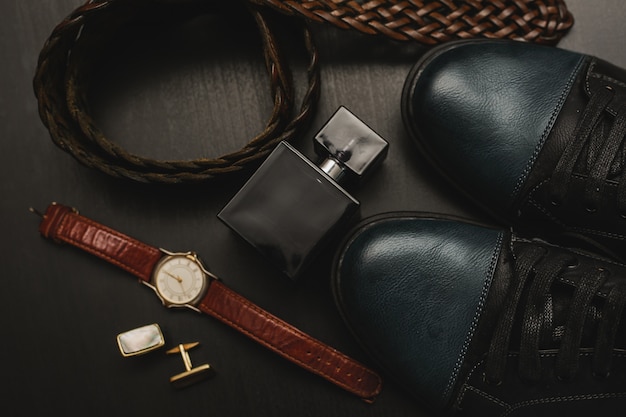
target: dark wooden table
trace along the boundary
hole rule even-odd
[[[195,250],[225,283],[254,302],[319,339],[368,364],[372,364],[346,330],[333,303],[329,282],[330,261],[337,245],[334,241],[297,284],[289,283],[215,217],[243,182],[238,179],[190,187],[149,186],[110,177],[81,165],[54,145],[38,116],[32,81],[39,51],[55,25],[81,3],[75,0],[38,1],[25,0],[0,2],[0,85],[2,262],[1,371],[3,382],[0,403],[13,416],[55,415],[124,416],[422,416],[431,415],[390,379],[375,404],[367,404],[280,358],[218,321],[189,311],[168,311],[151,292],[125,273],[80,251],[48,243],[36,232],[39,221],[27,208],[43,209],[52,200],[77,207],[84,214],[153,245],[175,250]],[[254,27],[230,17],[195,26],[191,32],[130,39],[126,50],[113,57],[99,75],[93,91],[93,113],[106,134],[126,149],[155,159],[212,157],[240,148],[263,127],[273,105]],[[313,26],[322,62],[322,95],[308,134],[293,140],[296,147],[313,158],[312,136],[340,105],[345,105],[390,142],[389,156],[377,173],[353,192],[362,204],[362,217],[388,211],[415,210],[447,213],[479,218],[483,215],[439,180],[417,155],[400,121],[400,94],[406,73],[424,49],[322,26]],[[566,0],[577,22],[558,46],[595,55],[625,67],[626,9],[622,0]],[[149,323],[161,324],[168,346],[197,341],[202,345],[190,353],[194,364],[211,363],[218,372],[214,379],[178,391],[171,388],[168,378],[184,369],[180,359],[161,352],[138,358],[121,358],[115,340],[118,333]],[[304,87],[301,71],[296,71],[297,86]]]

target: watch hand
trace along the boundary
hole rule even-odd
[[[179,284],[183,293],[185,293],[185,288],[183,284],[183,279],[180,277],[169,272],[165,270],[164,271],[165,273],[171,277],[173,277]]]
[[[182,283],[183,279],[176,275],[174,275],[171,273],[167,271],[164,271],[166,274],[175,279],[180,283]]]

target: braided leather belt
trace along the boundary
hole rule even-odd
[[[189,18],[211,11],[216,6],[211,2],[192,0],[88,0],[56,26],[41,50],[33,83],[41,119],[49,131],[53,142],[83,164],[115,177],[150,183],[197,183],[224,177],[258,165],[280,141],[296,137],[308,124],[317,104],[320,87],[318,53],[306,22],[328,23],[341,29],[353,29],[366,34],[381,35],[399,41],[415,41],[428,45],[454,40],[474,37],[505,38],[555,45],[573,24],[573,19],[562,0],[327,0],[243,0],[254,17],[261,39],[275,105],[265,128],[238,151],[217,157],[191,160],[156,160],[133,154],[107,139],[87,111],[85,74],[90,70],[89,51],[99,51],[98,46],[121,25],[131,23],[148,11],[161,10],[165,17],[173,11],[187,10]],[[281,52],[274,31],[267,16],[276,11],[286,15],[299,17],[304,44],[308,54],[308,86],[298,111],[294,111],[294,89],[285,58]]]
[[[416,41],[428,45],[432,45],[456,39],[464,39],[478,37],[511,39],[546,44],[556,44],[573,24],[573,18],[563,0],[369,0],[249,0],[254,3],[269,6],[285,14],[303,17],[311,21],[330,24],[343,29],[353,29],[366,34],[375,35],[382,35],[398,41]]]
[[[189,19],[201,13],[214,13],[212,2],[184,1],[180,2],[132,0],[91,0],[79,7],[55,27],[41,51],[34,80],[34,89],[39,105],[39,114],[54,143],[85,165],[115,177],[151,183],[192,183],[206,181],[238,172],[259,162],[282,140],[289,140],[305,127],[314,111],[318,99],[320,78],[317,51],[306,23],[300,24],[308,57],[308,88],[304,94],[299,112],[294,116],[294,88],[286,58],[281,52],[268,15],[274,13],[271,9],[251,5],[247,8],[254,17],[262,42],[266,67],[269,75],[274,106],[265,128],[238,151],[214,158],[205,158],[194,160],[154,160],[130,153],[104,136],[88,112],[86,93],[86,74],[90,69],[90,51],[101,51],[100,44],[115,33],[116,28],[140,18],[148,11],[164,20],[170,19],[172,13],[181,13]]]

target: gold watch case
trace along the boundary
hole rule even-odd
[[[166,307],[186,307],[198,311],[195,306],[201,301],[207,291],[210,279],[218,279],[206,269],[198,257],[194,252],[171,252],[161,249],[164,255],[155,266],[150,283],[143,282],[153,289]]]

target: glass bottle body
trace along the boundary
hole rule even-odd
[[[295,279],[317,254],[332,235],[338,224],[344,223],[358,211],[359,202],[348,193],[319,168],[286,142],[281,142],[248,181],[218,215],[221,220],[258,250],[288,277]]]

